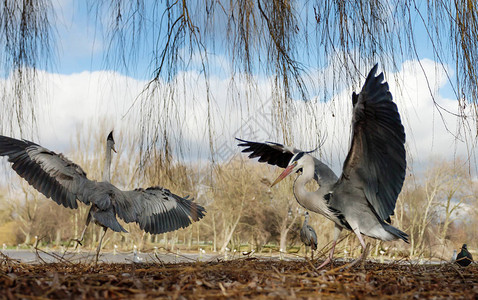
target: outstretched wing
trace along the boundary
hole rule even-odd
[[[375,76],[378,67],[376,64],[370,72],[359,95],[353,94],[352,99],[353,103],[352,136],[351,146],[343,167],[343,173],[338,184],[346,183],[362,189],[368,201],[382,220],[386,220],[393,214],[397,198],[403,185],[406,170],[405,133],[396,104],[392,101],[392,97],[387,83],[383,82],[384,78],[383,73]]]
[[[189,226],[193,221],[197,221],[205,216],[206,211],[203,207],[188,199],[187,197],[183,198],[170,192],[169,190],[159,187],[152,187],[145,189],[137,189],[130,191],[124,191],[119,195],[115,195],[115,199],[113,203],[117,215],[127,223],[132,222],[138,223],[141,229],[153,234],[158,234],[172,231]]]
[[[12,167],[16,172],[20,176],[36,189],[47,197],[59,204],[69,208],[77,209],[78,189],[83,179],[87,181],[86,174],[80,167],[69,160],[61,154],[57,154],[32,142],[24,140],[19,140],[4,136],[0,136],[0,156],[8,156],[8,161],[12,163]]]
[[[248,148],[243,149],[242,152],[247,153],[251,152],[248,157],[252,159],[253,158],[259,157],[259,162],[266,162],[272,165],[276,165],[282,168],[286,168],[294,155],[301,151],[297,149],[292,147],[285,146],[281,144],[271,142],[267,142],[263,143],[247,141],[237,138],[236,139],[241,142],[238,146]]]

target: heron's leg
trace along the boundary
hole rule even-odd
[[[320,269],[329,264],[332,260],[332,259],[335,249],[336,244],[342,230],[342,227],[341,227],[336,224],[335,223],[334,230],[334,239],[333,241],[331,250],[328,257],[318,268],[319,269]]]
[[[85,226],[83,230],[79,239],[75,239],[73,240],[77,242],[75,249],[77,249],[78,245],[82,245],[82,242],[87,228],[91,220],[91,208],[90,211],[88,213],[87,220],[86,218]]]
[[[358,227],[355,227],[354,230],[353,230],[360,242],[363,249],[363,251],[359,258],[350,264],[348,267],[352,267],[366,258],[368,254],[368,245],[366,245],[363,239],[359,229]]]
[[[106,233],[107,229],[107,227],[103,227],[103,233],[100,239],[99,244],[97,248],[96,255],[95,265],[97,265],[99,254],[101,249],[102,241]]]
[[[363,249],[363,251],[359,259],[365,258],[363,257],[367,255],[366,253],[367,247],[363,239],[359,229],[355,227],[354,232],[358,238],[360,242]]]

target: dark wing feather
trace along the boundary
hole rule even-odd
[[[282,168],[286,168],[294,154],[300,152],[300,150],[290,147],[285,146],[281,144],[271,142],[267,142],[263,143],[247,141],[241,139],[235,138],[241,142],[238,146],[247,148],[243,149],[242,152],[247,153],[252,152],[249,154],[249,158],[254,158],[259,157],[259,162],[266,162],[272,165],[276,165]]]
[[[130,191],[124,191],[116,194],[113,203],[117,215],[127,223],[132,222],[138,223],[141,229],[153,234],[158,234],[172,231],[189,226],[193,221],[197,221],[204,217],[206,211],[203,207],[188,199],[180,197],[161,187],[151,187],[146,189],[137,189]]]
[[[12,163],[12,168],[32,186],[47,197],[59,204],[69,208],[78,208],[77,202],[79,186],[83,180],[87,180],[86,174],[80,167],[69,160],[61,154],[57,154],[32,142],[24,140],[19,140],[4,136],[0,136],[0,156],[8,156],[8,161]]]
[[[317,235],[314,229],[309,225],[307,226],[310,233],[311,239],[310,237],[311,242],[311,246],[312,250],[316,250],[317,248]]]
[[[356,186],[362,188],[368,201],[381,219],[386,220],[393,214],[397,198],[403,185],[406,170],[405,133],[396,104],[392,100],[392,96],[381,72],[376,78],[377,65],[375,65],[369,74],[359,95],[353,95],[352,140],[350,150],[344,163],[342,177],[337,184],[342,184],[348,181],[348,184],[352,183]]]

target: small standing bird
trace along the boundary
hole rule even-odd
[[[300,235],[301,241],[305,244],[306,248],[306,257],[307,255],[307,249],[310,245],[311,251],[311,259],[313,259],[313,256],[314,250],[317,250],[317,236],[315,231],[309,224],[308,226],[309,218],[309,213],[306,211],[304,214],[305,217],[303,225],[300,231]]]
[[[265,162],[285,169],[272,185],[276,184],[291,174],[299,173],[294,183],[293,192],[299,204],[308,210],[321,214],[335,223],[334,238],[329,256],[319,267],[320,269],[331,262],[337,241],[342,230],[346,229],[354,232],[364,250],[357,262],[365,257],[367,248],[362,235],[386,241],[401,239],[408,243],[408,235],[391,224],[390,216],[394,214],[396,201],[404,182],[406,170],[405,133],[398,110],[382,73],[375,77],[379,65],[375,65],[369,73],[359,94],[352,93],[352,135],[350,149],[343,165],[342,174],[339,178],[326,164],[311,155],[311,151],[304,151],[277,143],[269,142],[264,143],[241,140],[238,146],[246,148],[242,152],[251,152],[249,158],[259,157],[259,162]],[[314,179],[320,187],[315,191],[309,191],[305,184]]]
[[[463,244],[461,248],[461,250],[458,254],[455,262],[461,266],[464,267],[468,266],[469,264],[473,262],[473,259],[471,254],[468,250],[467,248],[467,244]]]
[[[164,188],[156,186],[145,189],[141,188],[124,192],[110,183],[110,171],[112,156],[111,151],[116,152],[112,131],[106,138],[106,157],[103,174],[103,181],[98,182],[88,179],[82,168],[65,157],[27,140],[20,140],[0,135],[0,156],[8,156],[8,160],[17,174],[26,180],[37,190],[60,205],[73,209],[78,208],[78,200],[87,205],[91,204],[84,229],[78,243],[82,241],[88,224],[93,221],[104,229],[103,234],[100,239],[96,254],[96,262],[97,262],[103,238],[108,228],[116,232],[127,232],[118,221],[117,217],[123,219],[126,223],[135,222],[147,233],[158,234],[172,231],[189,226],[193,221],[197,221],[204,217],[206,211],[203,207],[186,198],[174,194]]]

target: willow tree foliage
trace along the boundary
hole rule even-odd
[[[94,1],[89,2],[89,15],[108,49],[104,59],[106,66],[126,73],[135,72],[139,61],[146,58],[149,62],[148,76],[149,82],[144,88],[142,100],[135,102],[141,119],[140,126],[143,133],[145,150],[155,146],[168,149],[174,126],[181,123],[171,121],[180,118],[174,107],[179,96],[178,89],[185,85],[177,75],[181,71],[196,69],[206,84],[207,123],[213,121],[215,100],[211,95],[210,78],[218,72],[213,63],[220,57],[225,60],[228,67],[220,70],[230,81],[231,89],[240,84],[246,84],[250,90],[246,104],[231,92],[230,102],[234,105],[247,105],[253,100],[258,75],[269,78],[273,86],[273,111],[284,138],[288,137],[288,107],[292,100],[308,100],[311,96],[309,91],[316,85],[321,85],[322,99],[327,99],[342,86],[338,84],[357,86],[362,78],[357,76],[379,61],[385,71],[396,71],[403,60],[422,58],[420,49],[426,43],[435,60],[449,66],[456,76],[448,76],[463,119],[471,117],[476,127],[478,85],[476,64],[478,53],[478,9],[475,1],[413,0],[334,0],[291,1],[283,0],[208,0],[196,1],[186,0],[166,1],[122,0]],[[3,121],[4,132],[13,126],[26,129],[34,118],[37,107],[33,97],[37,72],[55,61],[54,3],[50,0],[5,0],[0,3],[1,20],[0,31],[3,78],[12,78],[12,84],[4,87],[1,118],[11,120],[10,127]],[[473,106],[473,115],[465,116],[465,108]],[[209,136],[213,150],[213,127],[209,126]],[[332,74],[316,72],[325,68],[333,70]]]

